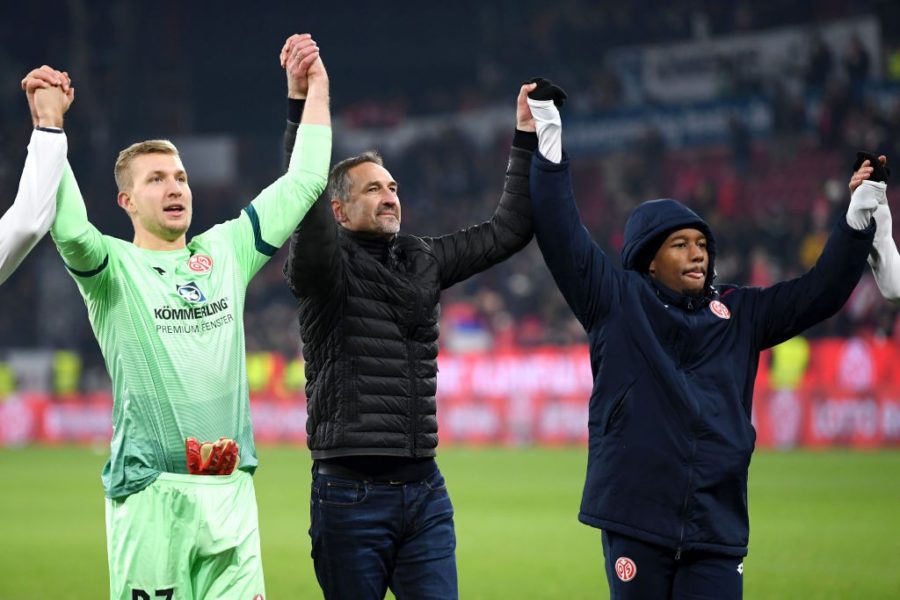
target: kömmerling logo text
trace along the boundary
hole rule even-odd
[[[214,315],[228,308],[228,302],[226,298],[225,298],[199,306],[174,308],[170,307],[154,308],[154,316],[156,319],[169,320],[181,320],[198,319]]]

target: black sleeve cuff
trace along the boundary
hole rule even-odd
[[[62,128],[48,127],[36,126],[35,129],[41,131],[49,133],[63,133],[64,130]]]
[[[287,120],[293,123],[299,124],[301,120],[303,111],[305,104],[305,99],[298,99],[288,98],[287,111]]]
[[[513,140],[512,145],[516,147],[531,151],[535,151],[538,147],[538,140],[536,132],[528,132],[516,129]]]

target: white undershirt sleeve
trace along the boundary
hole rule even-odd
[[[892,218],[888,204],[886,202],[877,206],[874,212],[877,227],[875,236],[868,260],[881,294],[889,301],[900,306],[900,255],[892,235]]]
[[[14,203],[0,219],[0,285],[7,279],[41,238],[48,232],[56,213],[56,193],[62,174],[67,152],[66,134],[34,130],[28,148],[28,152]]]
[[[560,163],[562,159],[561,132],[561,120],[559,112],[552,100],[535,100],[527,98],[528,104],[535,121],[536,132],[538,137],[538,149],[545,158],[554,163]]]

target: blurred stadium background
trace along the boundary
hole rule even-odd
[[[332,83],[336,159],[371,147],[380,150],[401,188],[405,231],[437,235],[489,218],[498,198],[514,122],[514,102],[520,81],[538,74],[554,79],[570,93],[562,118],[582,216],[598,242],[617,258],[625,217],[640,201],[661,196],[681,199],[709,220],[719,242],[719,281],[762,286],[800,274],[811,266],[848,199],[846,187],[855,150],[869,149],[900,165],[900,6],[896,0],[686,0],[604,3],[581,0],[430,3],[160,2],[37,0],[0,7],[0,195],[4,209],[15,195],[31,124],[18,82],[29,69],[44,63],[70,71],[78,92],[66,122],[72,163],[94,222],[103,232],[130,239],[131,225],[116,205],[112,168],[118,149],[140,139],[169,136],[181,149],[195,195],[193,234],[234,215],[280,172],[285,85],[276,57],[286,36],[309,30],[319,42]],[[594,597],[605,592],[597,533],[574,522],[581,484],[590,375],[582,330],[568,311],[533,244],[510,261],[444,293],[439,381],[442,459],[460,515],[460,568],[464,597]],[[868,272],[840,315],[764,355],[756,392],[754,418],[761,448],[785,452],[758,455],[751,473],[753,532],[747,577],[748,598],[900,598],[897,475],[900,432],[900,312],[882,300]],[[102,595],[105,581],[99,475],[102,456],[110,421],[109,381],[79,296],[48,238],[0,290],[0,449],[0,473],[11,491],[0,512],[4,541],[0,598],[81,598]],[[304,376],[292,299],[281,277],[284,250],[256,278],[248,291],[246,329],[256,435],[263,446],[259,485],[270,597],[315,596],[305,526]],[[43,579],[43,554],[62,538],[61,550],[75,561],[69,573]],[[511,482],[469,472],[500,460]],[[83,475],[56,482],[61,470]],[[888,189],[896,213],[898,194]]]

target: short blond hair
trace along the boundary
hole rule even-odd
[[[124,191],[130,188],[133,184],[131,174],[129,170],[131,163],[137,156],[156,153],[161,154],[172,155],[180,158],[179,152],[175,146],[171,141],[163,139],[149,140],[136,143],[126,148],[119,153],[115,166],[114,173],[116,183],[119,191]]]

